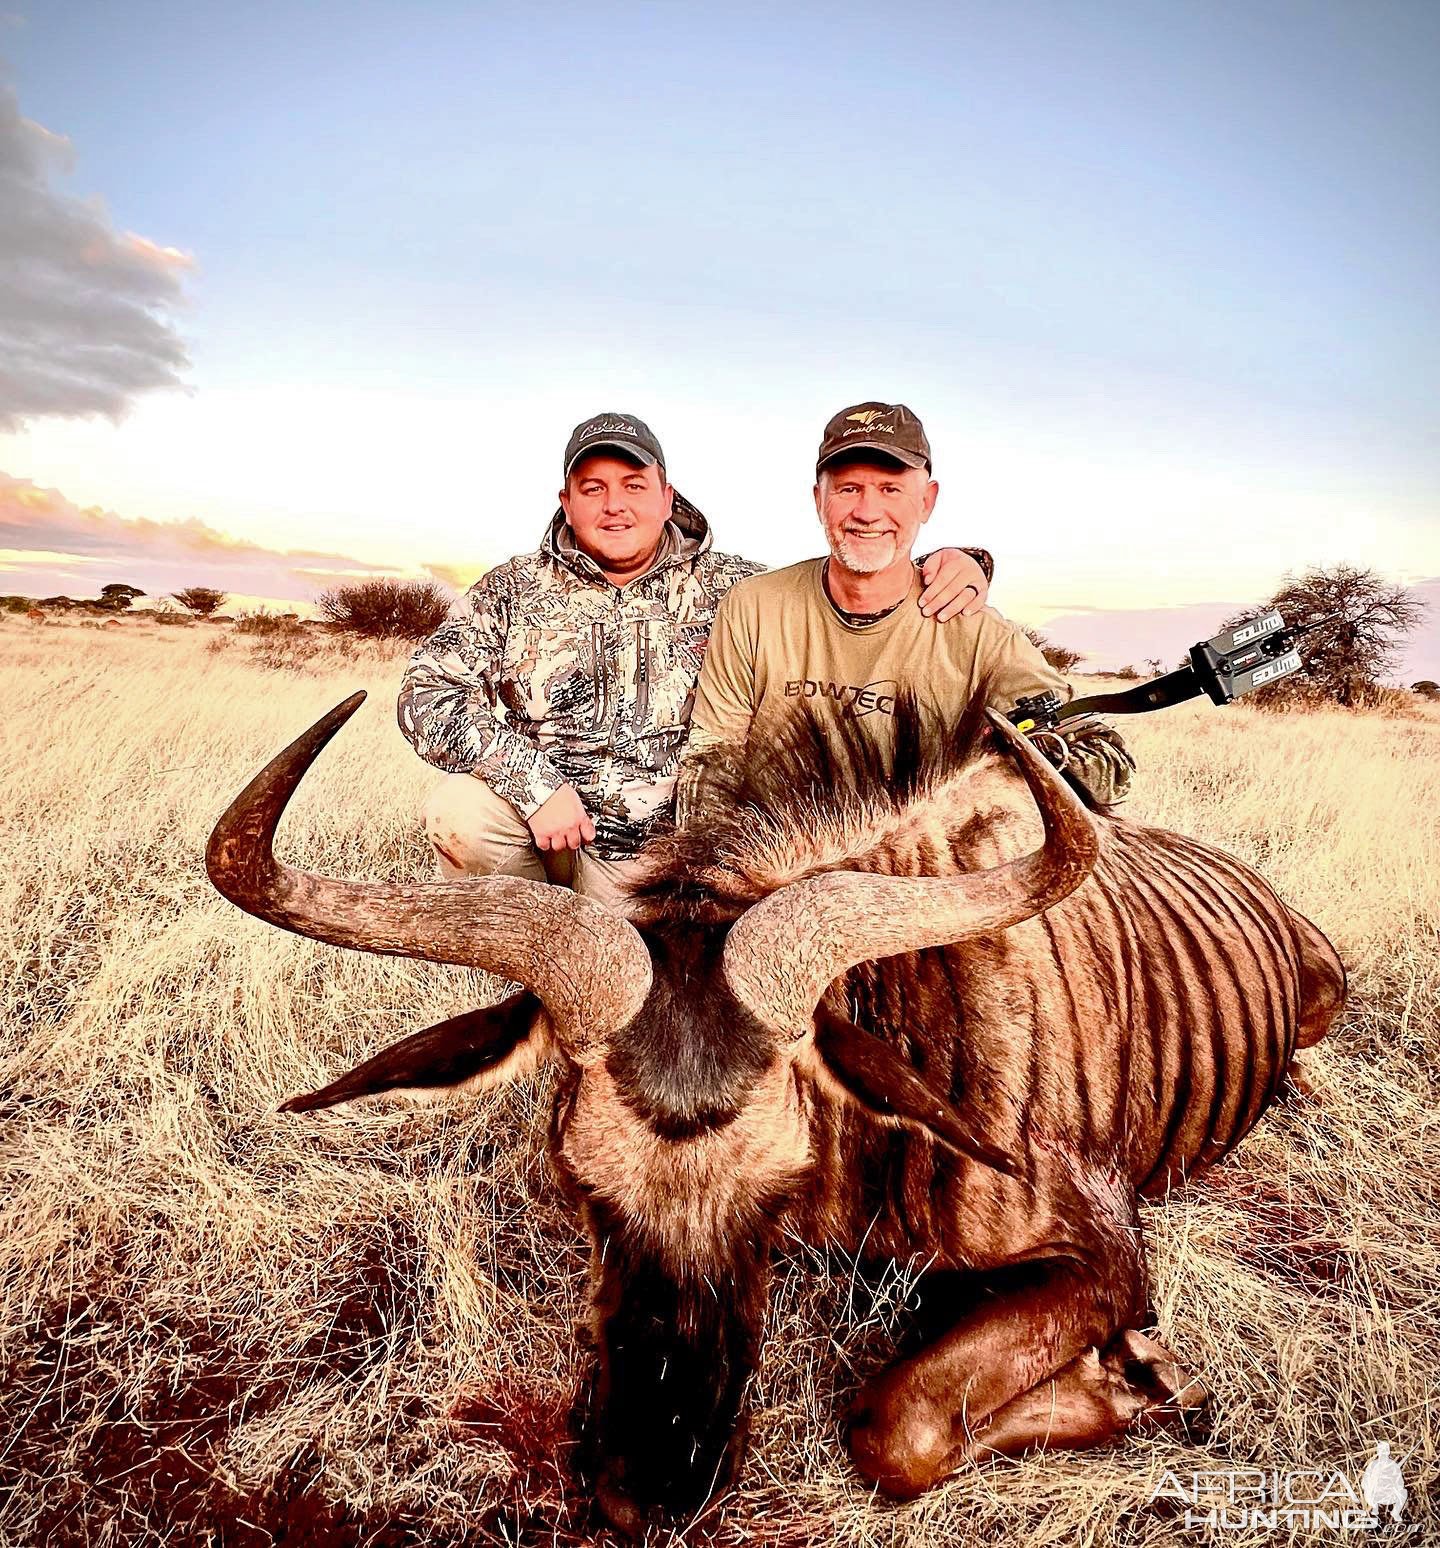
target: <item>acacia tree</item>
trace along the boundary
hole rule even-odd
[[[1064,673],[1072,670],[1085,659],[1082,653],[1050,641],[1041,631],[1034,629],[1024,629],[1025,635],[1040,651],[1045,660],[1058,671]]]
[[[1405,586],[1388,580],[1374,570],[1341,563],[1286,576],[1263,607],[1280,611],[1297,638],[1304,665],[1300,671],[1255,695],[1256,703],[1282,704],[1298,697],[1327,700],[1350,708],[1372,701],[1384,677],[1396,669],[1403,640],[1423,623],[1428,607]],[[1227,630],[1255,615],[1253,610],[1227,620],[1221,627]]]
[[[134,599],[146,595],[141,589],[125,583],[111,583],[102,587],[97,603],[99,607],[117,612],[130,608]]]
[[[228,594],[218,589],[201,586],[191,586],[170,594],[172,598],[193,615],[200,618],[207,618],[216,613],[228,598]]]

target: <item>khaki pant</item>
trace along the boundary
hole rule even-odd
[[[513,807],[477,777],[466,774],[448,775],[433,789],[423,808],[424,828],[445,879],[490,875],[511,875],[568,886],[614,912],[627,914],[631,906],[623,886],[640,871],[638,862],[604,860],[587,847],[579,851],[539,852],[527,824]]]

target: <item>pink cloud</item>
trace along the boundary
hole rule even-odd
[[[54,594],[94,595],[102,585],[115,580],[139,586],[153,596],[192,585],[214,586],[232,593],[306,602],[327,587],[364,576],[402,574],[395,567],[375,566],[339,553],[308,549],[277,550],[223,533],[196,519],[175,523],[125,517],[97,507],[79,508],[59,492],[0,472],[0,591],[35,596]]]
[[[183,302],[181,277],[193,264],[188,254],[133,233],[116,230],[99,200],[77,198],[54,184],[74,166],[70,141],[21,116],[14,90],[0,82],[0,230],[5,234],[6,282],[0,289],[0,431],[12,430],[36,416],[122,416],[139,394],[180,385],[189,357],[169,317]]]

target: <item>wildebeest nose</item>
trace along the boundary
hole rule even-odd
[[[638,1539],[643,1535],[648,1524],[646,1515],[615,1481],[607,1470],[598,1479],[596,1485],[596,1500],[603,1515],[613,1528],[624,1536]]]

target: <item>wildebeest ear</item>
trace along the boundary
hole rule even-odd
[[[857,1104],[879,1119],[915,1124],[955,1151],[1013,1177],[1021,1171],[1015,1160],[996,1147],[977,1137],[950,1101],[930,1088],[913,1068],[890,1044],[830,1011],[822,1004],[815,1013],[815,1051],[824,1070]]]
[[[537,997],[525,990],[491,1006],[467,1012],[402,1039],[318,1091],[288,1098],[278,1110],[295,1114],[328,1108],[347,1101],[385,1093],[400,1093],[419,1100],[436,1100],[459,1090],[472,1091],[499,1085],[536,1067],[549,1051],[549,1029]]]

